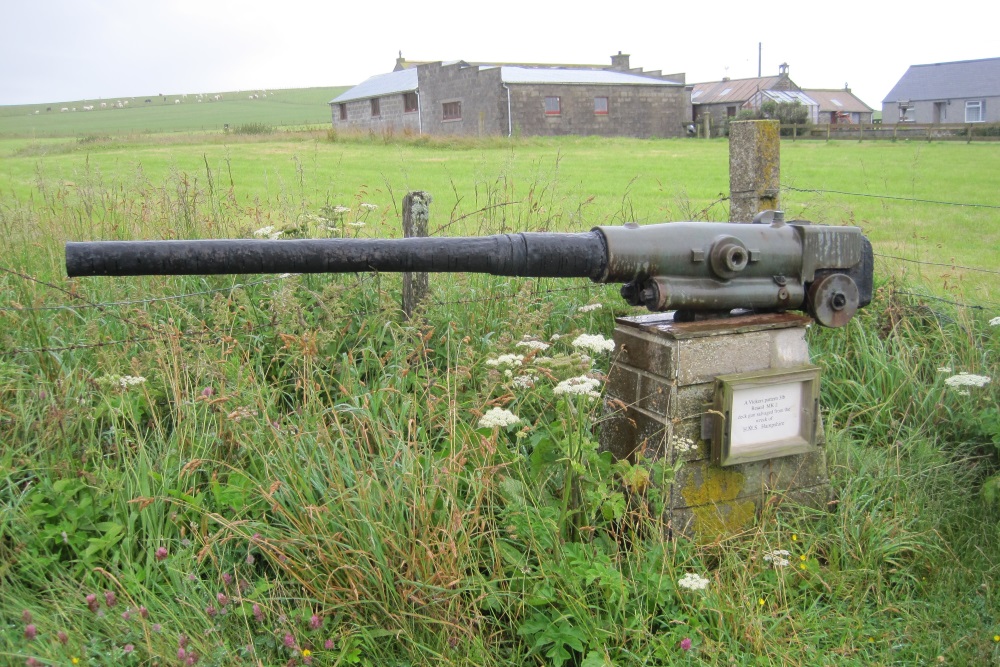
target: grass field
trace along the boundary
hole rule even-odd
[[[36,138],[61,137],[79,138],[172,132],[222,132],[227,124],[232,128],[249,123],[262,123],[276,128],[293,126],[304,127],[327,124],[331,117],[328,102],[349,87],[342,86],[303,89],[236,91],[198,95],[162,95],[104,100],[85,100],[48,104],[0,106],[0,137],[9,136]],[[117,109],[115,104],[126,101],[128,105]],[[95,107],[90,111],[83,111],[88,106]],[[63,108],[77,111],[62,112]]]
[[[834,502],[827,510],[769,510],[745,531],[703,544],[668,539],[658,510],[671,471],[613,463],[595,449],[601,402],[557,392],[558,382],[582,375],[601,382],[610,362],[608,354],[581,355],[571,344],[582,333],[610,335],[615,315],[633,314],[611,287],[573,281],[435,275],[427,308],[413,323],[400,320],[397,275],[160,277],[71,280],[64,277],[63,243],[83,239],[250,237],[263,227],[341,235],[398,236],[401,195],[414,188],[432,192],[431,229],[440,235],[530,230],[579,230],[602,224],[726,218],[728,146],[724,141],[564,139],[436,141],[410,137],[335,137],[324,131],[282,131],[256,137],[204,132],[100,134],[84,129],[76,136],[3,136],[0,152],[0,663],[16,665],[738,665],[1000,665],[1000,541],[997,533],[1000,343],[996,209],[951,204],[1000,205],[1000,155],[989,145],[794,142],[782,145],[783,205],[791,217],[864,227],[878,251],[876,301],[842,330],[810,330],[810,346],[823,371],[823,401]],[[520,421],[506,428],[481,421],[491,408],[505,408]],[[949,387],[945,378],[963,372],[993,379],[982,386]],[[679,583],[690,572],[710,581],[703,591]],[[764,560],[777,548],[790,552],[787,567]],[[525,339],[551,345],[544,353],[527,353]],[[885,254],[944,266],[889,260]]]

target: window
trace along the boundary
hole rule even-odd
[[[414,91],[409,93],[404,93],[403,97],[404,107],[404,113],[416,112],[418,109],[418,100],[417,95]]]
[[[984,122],[984,108],[985,104],[983,100],[971,100],[965,102],[965,122],[969,123],[980,122]]]
[[[560,115],[561,112],[560,107],[560,97],[545,97],[544,103],[545,115]]]
[[[737,110],[736,106],[729,106],[728,108],[727,106],[726,114],[728,118],[733,118],[736,116]]]
[[[339,117],[341,121],[346,121],[348,116],[347,115],[347,108],[346,104],[342,103],[338,105],[339,107]]]
[[[462,116],[461,113],[461,101],[455,101],[453,102],[449,102],[443,103],[442,108],[443,120],[447,121],[450,120],[460,120]]]
[[[380,117],[380,101],[377,97],[370,100],[371,106],[371,117]]]
[[[594,113],[597,115],[608,115],[608,97],[594,97]]]

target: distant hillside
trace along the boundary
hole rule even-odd
[[[258,123],[279,127],[325,124],[330,121],[329,101],[349,88],[348,86],[294,89],[238,91],[181,95],[161,95],[73,101],[47,104],[0,106],[0,136],[52,137],[223,130],[227,123],[231,128],[241,124]]]

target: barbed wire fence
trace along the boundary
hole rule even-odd
[[[95,302],[70,289],[11,268],[0,266],[0,272],[27,282],[31,282],[70,298],[71,302],[36,306],[25,306],[14,303],[0,304],[0,314],[29,314],[64,311],[79,313],[96,309],[115,318],[121,322],[143,330],[144,334],[102,341],[52,346],[25,347],[0,350],[0,359],[26,354],[53,353],[135,344],[177,337],[193,340],[219,335],[219,332],[208,328],[179,330],[168,324],[159,326],[140,321],[114,311],[126,307],[140,307],[201,297],[232,294],[260,286],[277,284],[296,274],[287,274],[232,284],[228,286],[146,298],[101,302]],[[783,190],[801,193],[884,199],[888,201],[975,208],[1000,209],[997,205],[966,202],[956,202],[813,188],[804,188],[782,185]],[[936,294],[894,288],[895,295],[939,303],[988,314],[1000,314],[1000,303],[986,300],[974,303],[952,299]],[[918,265],[1000,275],[1000,269],[972,266],[955,262],[934,262],[875,252],[875,258]],[[441,308],[484,303],[482,298],[466,298],[446,301],[432,300],[431,305]],[[542,295],[590,291],[595,287],[590,284],[578,286],[537,290]],[[362,318],[387,313],[393,309],[387,307],[351,311],[353,317]],[[272,321],[240,329],[243,334],[274,328],[277,324]],[[357,287],[371,280],[374,274],[359,274]]]

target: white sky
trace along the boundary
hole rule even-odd
[[[1000,2],[920,7],[916,4],[799,2],[781,3],[724,0],[704,4],[636,1],[619,5],[515,0],[493,3],[382,0],[375,2],[277,0],[4,0],[0,13],[0,105],[238,90],[350,85],[392,69],[398,50],[408,59],[609,64],[611,53],[629,53],[632,67],[686,73],[688,83],[757,76],[759,42],[763,43],[762,74],[776,74],[780,63],[788,62],[792,80],[803,88],[841,88],[848,82],[854,93],[875,110],[909,65],[1000,56]]]

